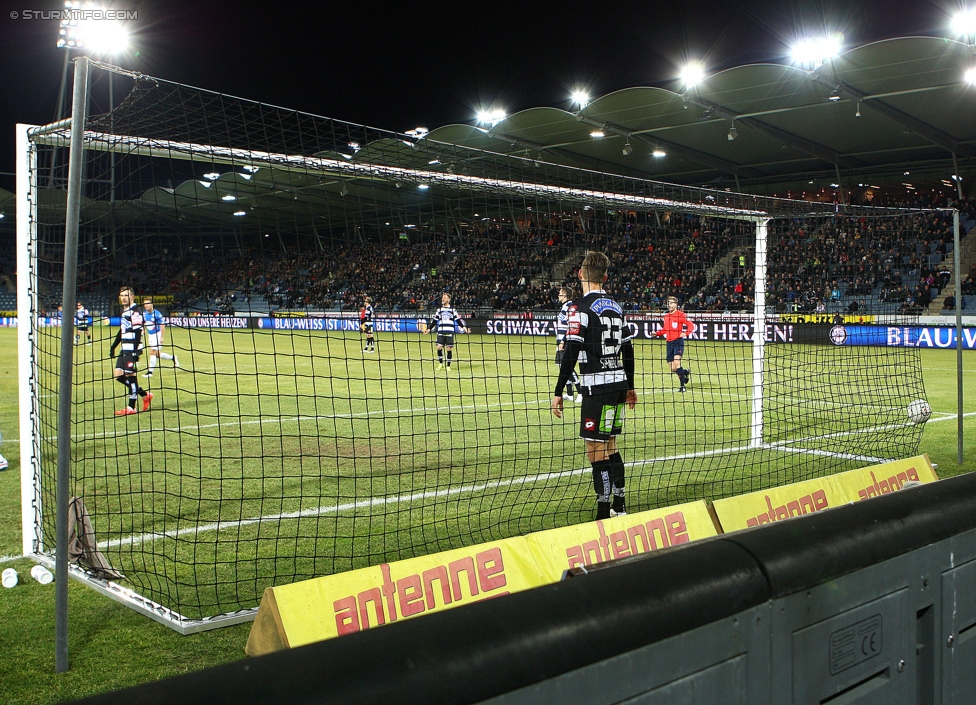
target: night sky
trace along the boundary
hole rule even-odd
[[[960,1],[886,0],[807,2],[763,0],[752,2],[506,2],[399,3],[360,2],[274,3],[261,12],[254,4],[216,0],[201,4],[131,0],[118,0],[111,7],[138,10],[131,50],[114,63],[154,76],[329,117],[396,131],[472,121],[477,107],[497,105],[511,112],[537,106],[572,107],[566,97],[574,86],[584,86],[593,97],[639,84],[672,88],[680,66],[690,57],[702,60],[710,72],[752,62],[787,62],[789,45],[801,31],[842,31],[847,47],[898,36],[921,35],[947,36],[948,15],[959,9]],[[63,2],[4,2],[0,22],[0,187],[14,190],[14,124],[20,122],[43,124],[55,118],[64,52],[56,47],[58,21],[11,19],[11,11],[61,9]]]

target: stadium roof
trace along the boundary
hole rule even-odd
[[[750,191],[750,186],[783,184],[821,178],[818,186],[844,179],[845,189],[863,178],[899,177],[924,171],[935,177],[948,178],[953,171],[953,157],[971,167],[976,161],[976,87],[964,83],[964,73],[976,63],[971,46],[956,41],[926,36],[884,40],[847,51],[813,71],[777,64],[746,65],[725,70],[682,92],[652,87],[632,87],[595,99],[577,113],[542,106],[518,112],[487,130],[466,125],[450,125],[433,130],[428,138],[498,152],[525,155],[567,165],[682,184]],[[656,147],[668,153],[663,159],[649,156]],[[606,137],[594,139],[589,133],[601,128]],[[728,139],[734,123],[736,139]],[[628,142],[633,152],[623,154]]]
[[[379,220],[386,216],[385,206],[420,204],[415,191],[390,182],[385,187],[356,169],[370,165],[413,170],[449,170],[447,163],[432,168],[447,145],[475,150],[480,174],[503,179],[511,166],[488,152],[657,182],[758,194],[821,189],[840,182],[845,190],[856,190],[860,183],[936,183],[955,174],[972,174],[976,159],[976,88],[962,79],[974,63],[973,47],[956,41],[926,37],[890,39],[852,49],[812,71],[784,65],[760,64],[727,69],[682,92],[652,87],[627,88],[593,100],[578,113],[544,106],[515,113],[489,129],[465,125],[442,126],[420,139],[376,132],[354,154],[341,154],[344,144],[306,156],[349,165],[324,178],[320,172],[296,171],[281,162],[252,176],[224,171],[214,186],[191,178],[168,188],[156,187],[113,204],[85,200],[85,218],[96,219],[121,208],[134,217],[147,216],[164,221],[188,217],[202,223],[244,222],[232,215],[244,202],[264,214],[263,224],[302,213],[303,218],[342,223],[351,209],[373,203]],[[149,79],[150,92],[134,92],[125,100],[130,110],[165,99],[155,94],[161,82]],[[50,212],[63,212],[64,191],[43,189],[39,199]],[[264,150],[296,154],[286,137],[271,136]],[[159,125],[182,139],[188,119]],[[117,127],[125,124],[126,112],[120,108],[111,119]],[[0,193],[10,223],[14,205]],[[257,120],[262,116],[260,104],[247,104]],[[545,169],[539,169],[532,178],[546,181]],[[110,118],[94,116],[95,129]],[[663,158],[650,156],[656,148],[667,153]],[[591,137],[593,130],[603,131],[604,138]],[[217,194],[237,196],[227,203]],[[228,158],[227,164],[246,163]]]

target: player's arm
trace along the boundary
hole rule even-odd
[[[110,357],[115,357],[115,351],[121,343],[121,327],[120,327],[110,348]]]
[[[133,359],[138,360],[141,354],[142,350],[142,336],[143,330],[141,326],[137,327],[134,327],[134,346]]]
[[[684,327],[683,337],[686,337],[694,333],[697,328],[696,324],[685,316],[683,321],[685,329]]]
[[[582,344],[574,340],[565,343],[564,354],[560,365],[559,372],[553,396],[561,398],[566,384],[571,379],[577,363]]]
[[[459,327],[461,332],[466,334],[469,332],[467,327],[465,321],[459,317],[457,317],[456,322]]]
[[[635,357],[633,344],[629,339],[623,343],[621,350],[623,365],[628,384],[628,390],[626,394],[626,402],[630,409],[634,409],[637,401],[637,395],[635,387]]]

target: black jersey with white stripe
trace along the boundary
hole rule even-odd
[[[372,304],[366,304],[364,307],[362,321],[364,323],[373,323],[374,319],[374,308]]]
[[[558,314],[556,321],[556,340],[557,344],[563,342],[569,325],[569,314],[570,310],[573,305],[573,301],[566,301],[562,306]]]
[[[432,327],[436,326],[436,331],[437,335],[454,335],[456,330],[456,326],[465,327],[465,323],[456,310],[452,307],[446,307],[442,306],[435,312],[430,324]]]
[[[120,339],[122,352],[134,353],[138,348],[141,338],[144,323],[143,312],[134,304],[123,312],[121,316]]]
[[[590,292],[574,303],[569,312],[568,330],[565,337],[566,343],[577,343],[580,347],[578,361],[580,372],[580,383],[594,393],[628,389],[628,382],[621,356],[621,348],[635,338],[635,329],[627,324],[620,305],[603,290]]]

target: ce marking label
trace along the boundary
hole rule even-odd
[[[883,646],[883,623],[882,618],[879,614],[837,631],[830,635],[830,674],[834,675],[865,661],[881,653]]]

